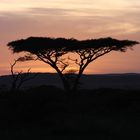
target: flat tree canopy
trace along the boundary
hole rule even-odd
[[[108,38],[93,39],[83,40],[79,40],[71,38],[72,39],[58,38],[38,37],[30,37],[26,39],[24,39],[13,41],[8,43],[8,46],[12,49],[15,54],[15,52],[17,53],[23,51],[31,52],[32,53],[36,54],[36,53],[48,50],[67,51],[72,51],[84,49],[97,49],[107,47],[105,48],[110,48],[110,49],[118,51],[118,50],[123,51],[125,51],[128,47],[132,47],[134,45],[139,43],[135,41],[125,40],[119,40],[108,37]]]
[[[107,38],[91,39],[83,40],[79,40],[72,38],[68,39],[64,38],[59,38],[39,37],[28,37],[30,38],[13,41],[8,43],[9,48],[14,52],[12,53],[27,52],[31,54],[29,55],[34,55],[38,58],[37,59],[42,61],[48,64],[56,70],[62,80],[64,87],[66,90],[75,89],[77,88],[79,80],[83,72],[88,65],[90,63],[100,57],[112,51],[117,51],[124,52],[128,49],[126,48],[131,48],[135,45],[139,43],[138,42],[130,40],[119,40],[108,37]],[[79,66],[77,77],[76,77],[74,82],[70,83],[67,77],[63,73],[65,69],[69,66],[69,64],[66,60],[66,58],[62,60],[62,56],[68,53],[70,53],[69,52],[78,54],[79,58],[80,59],[75,59],[67,58],[67,59],[72,61]]]

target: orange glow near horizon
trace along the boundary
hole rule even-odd
[[[80,39],[84,39],[106,37],[110,36],[114,38],[121,39],[126,39],[135,40],[140,42],[140,1],[136,0],[131,1],[125,0],[119,0],[115,1],[111,0],[102,0],[98,1],[92,0],[76,0],[78,1],[72,0],[35,0],[12,0],[12,3],[9,4],[9,0],[0,0],[0,29],[1,33],[0,44],[0,57],[1,61],[0,68],[0,75],[10,74],[10,63],[12,63],[17,56],[16,54],[13,55],[6,45],[10,41],[29,37],[30,36],[57,37],[73,38]],[[91,63],[85,71],[85,73],[89,74],[106,73],[140,73],[140,67],[139,63],[140,57],[140,45],[135,46],[133,51],[129,50],[125,53],[113,52],[102,57]],[[22,63],[17,65],[15,69],[25,71],[30,67],[32,72],[55,72],[50,66],[38,61],[39,62]]]

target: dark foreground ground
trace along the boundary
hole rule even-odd
[[[0,93],[0,139],[4,139],[9,140],[13,139],[24,140],[52,140],[59,139],[70,140],[74,139],[79,140],[91,140],[89,139],[101,140],[140,139],[140,90],[130,90],[108,89],[88,90],[84,90],[80,91],[73,95],[67,95],[62,91],[54,87],[41,86],[41,87],[25,90],[27,91],[18,91],[14,93],[6,92]]]

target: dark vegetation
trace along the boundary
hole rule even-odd
[[[132,48],[134,45],[138,44],[138,42],[129,40],[119,40],[108,37],[108,38],[91,39],[83,40],[79,40],[71,38],[72,39],[60,38],[39,37],[28,37],[30,38],[13,41],[8,43],[8,46],[12,51],[14,53],[26,52],[25,57],[28,60],[39,60],[47,64],[53,68],[58,74],[63,84],[64,88],[67,93],[72,91],[76,91],[78,88],[79,83],[82,75],[84,71],[90,63],[94,61],[100,57],[113,51],[125,52],[128,48]],[[69,78],[69,74],[74,74],[72,73],[76,70],[72,69],[68,72],[68,74],[65,73],[68,67],[72,67],[73,68],[73,64],[77,66],[76,73],[77,71],[77,76],[71,79],[71,75]],[[71,58],[71,56],[67,56],[68,54],[69,53],[75,54],[79,57],[77,58]]]
[[[35,78],[38,74],[39,73],[36,73],[32,75],[31,74],[30,70],[32,69],[30,68],[27,70],[28,71],[23,73],[22,69],[21,71],[16,71],[15,73],[14,67],[15,69],[15,65],[19,62],[29,61],[31,58],[26,56],[22,57],[18,57],[20,58],[14,60],[13,65],[12,63],[10,68],[12,80],[11,82],[11,86],[10,88],[12,92],[16,90],[19,90],[25,82],[29,81]]]
[[[13,86],[15,90],[1,91],[0,96],[0,135],[1,139],[12,139],[25,140],[37,139],[41,140],[60,139],[69,140],[74,139],[78,140],[83,139],[97,139],[105,140],[135,139],[139,137],[140,125],[140,90],[105,89],[87,90],[88,89],[78,90],[80,79],[84,71],[89,64],[98,58],[112,51],[118,51],[123,52],[139,43],[135,41],[125,40],[118,40],[110,38],[106,38],[83,40],[80,41],[75,39],[56,38],[52,38],[30,37],[30,38],[13,41],[7,44],[14,53],[25,52],[29,52],[25,56],[17,59],[22,61],[35,60],[39,60],[48,64],[53,68],[54,68],[61,79],[64,87],[64,91],[53,86],[41,86],[22,90],[17,86]],[[72,77],[75,72],[73,69],[66,73],[64,72],[71,63],[68,61],[74,62],[78,67],[78,71],[76,77]],[[11,69],[14,84],[19,85],[15,78],[21,76],[23,72],[15,74]],[[74,59],[69,57],[61,57],[69,53],[77,54],[80,58]],[[21,83],[20,87],[24,81],[28,80],[28,75],[29,71],[28,70],[26,78],[21,77],[17,80],[22,82]]]
[[[67,94],[62,90],[53,86],[42,86],[29,89],[11,92],[0,92],[0,135],[1,139],[16,139],[20,140],[31,139],[39,139],[43,140],[48,139],[48,140],[61,139],[94,139],[103,139],[112,140],[125,139],[129,138],[134,139],[139,137],[140,125],[140,91],[138,90],[107,89],[85,90],[80,90],[75,93]]]

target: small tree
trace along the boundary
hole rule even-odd
[[[33,75],[29,75],[31,74],[30,70],[32,69],[30,68],[27,70],[28,71],[23,73],[22,69],[21,71],[17,71],[17,73],[14,69],[17,63],[20,62],[29,61],[34,59],[30,56],[26,55],[24,57],[20,57],[14,60],[14,61],[11,65],[10,69],[12,77],[11,91],[19,90],[20,88],[23,84],[24,83],[27,81],[28,81],[35,78],[38,74],[39,73],[37,73]]]
[[[60,77],[63,83],[64,87],[65,90],[68,91],[73,90],[77,90],[78,84],[81,77],[83,73],[86,68],[91,62],[104,55],[112,51],[117,51],[124,52],[129,48],[130,48],[135,45],[139,43],[138,42],[129,40],[119,40],[111,38],[102,38],[98,39],[80,40],[73,39],[57,38],[53,38],[33,37],[28,37],[30,38],[13,41],[8,43],[9,48],[15,53],[24,52],[29,52],[30,56],[35,55],[37,59],[44,62],[48,64],[53,68],[54,68]],[[71,86],[71,83],[69,83],[69,79],[67,78],[67,74],[65,74],[65,72],[66,68],[70,65],[69,61],[73,61],[78,67],[78,72]],[[73,59],[69,57],[67,58],[61,57],[69,53],[70,52],[79,56],[77,59]]]

